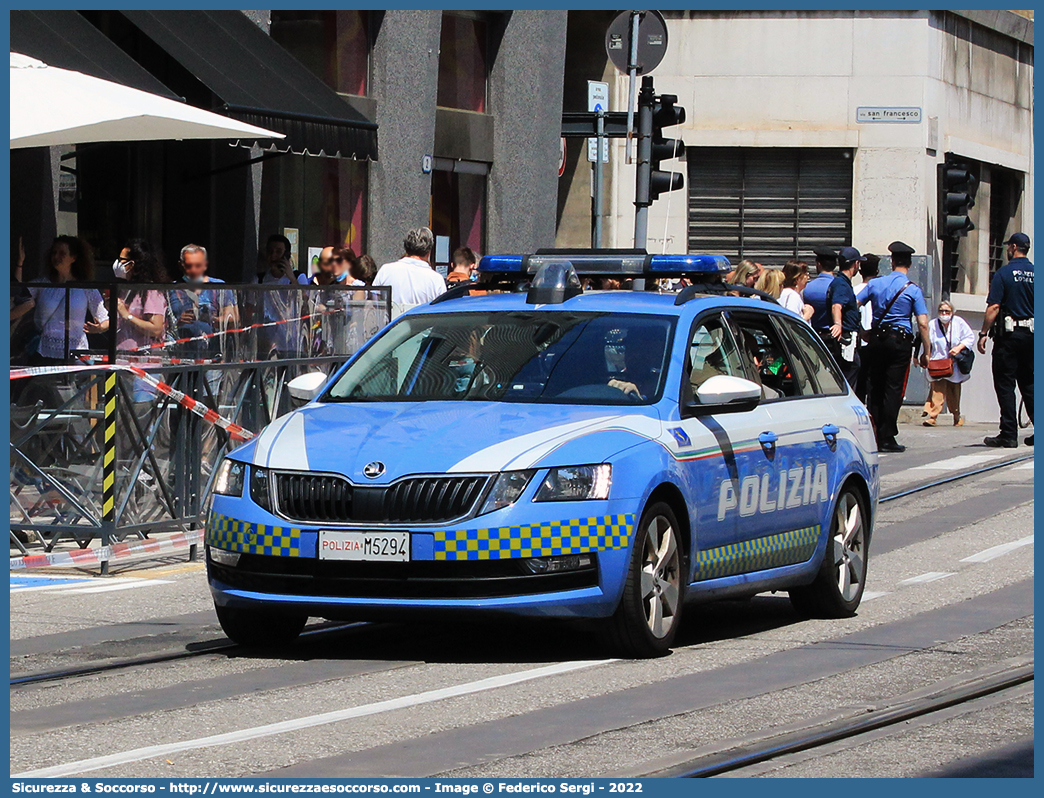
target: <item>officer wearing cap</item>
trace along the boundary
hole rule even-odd
[[[906,449],[896,441],[898,417],[905,391],[915,337],[911,323],[911,315],[916,315],[922,347],[919,364],[927,369],[930,349],[926,303],[921,289],[907,278],[914,249],[900,241],[894,241],[887,247],[892,256],[892,274],[872,280],[859,304],[871,303],[873,315],[866,352],[869,375],[868,407],[875,424],[879,452],[901,452]]]
[[[992,334],[994,342],[992,365],[994,385],[1000,408],[1000,434],[994,437],[985,437],[986,446],[1012,448],[1018,447],[1018,425],[1015,395],[1015,387],[1017,383],[1030,419],[1033,420],[1033,369],[1034,264],[1027,258],[1031,241],[1025,233],[1017,232],[1006,241],[1009,262],[996,272],[991,282],[982,330],[979,334],[978,351],[985,354],[987,336]],[[1033,446],[1033,435],[1026,438],[1027,445]]]
[[[821,336],[826,336],[832,323],[832,316],[826,300],[827,292],[834,279],[834,271],[837,265],[837,252],[826,247],[818,247],[814,250],[818,275],[808,282],[803,292],[803,300],[813,308],[813,313],[809,323]]]
[[[858,347],[861,324],[859,305],[852,284],[852,280],[865,258],[853,247],[843,247],[838,253],[839,272],[827,290],[826,303],[831,313],[832,323],[824,340],[852,388],[856,389],[860,365],[860,357]]]

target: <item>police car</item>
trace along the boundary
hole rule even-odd
[[[483,277],[516,290],[497,293],[469,283],[399,317],[333,376],[304,375],[290,385],[307,404],[280,418],[222,462],[217,474],[206,531],[208,576],[221,625],[232,640],[246,644],[285,643],[298,636],[308,616],[336,619],[398,618],[422,612],[477,612],[602,619],[622,653],[651,657],[669,649],[688,601],[785,590],[800,613],[821,617],[849,617],[859,605],[867,573],[867,551],[879,493],[877,454],[870,418],[817,336],[800,319],[763,298],[725,296],[720,284],[729,262],[720,257],[554,252],[483,258]],[[694,283],[676,294],[650,291],[584,291],[580,275],[655,278],[685,276]]]

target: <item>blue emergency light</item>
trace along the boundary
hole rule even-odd
[[[703,277],[722,276],[731,270],[730,261],[725,256],[697,254],[650,255],[641,250],[542,250],[530,255],[487,255],[482,258],[478,268],[480,273],[502,275],[507,278],[536,275],[547,264],[568,262],[579,276],[609,276],[625,278],[699,276]]]

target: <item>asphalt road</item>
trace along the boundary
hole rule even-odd
[[[494,624],[360,624],[332,634],[307,636],[292,651],[253,653],[232,649],[11,689],[11,773],[23,774],[168,777],[321,776],[585,777],[645,775],[704,753],[811,726],[1033,656],[1033,468],[1031,463],[1001,469],[882,505],[872,541],[867,594],[857,616],[843,621],[800,620],[783,594],[691,607],[674,653],[654,661],[618,661],[582,628],[559,623],[505,622]],[[56,572],[70,581],[11,582],[11,676],[204,649],[224,641],[211,608],[202,565],[171,561],[122,568],[107,580],[81,572]],[[839,777],[1033,775],[1033,683],[899,725],[730,773],[734,776]],[[908,452],[882,457],[884,494],[1032,450],[988,450],[980,444],[989,428],[902,428]]]

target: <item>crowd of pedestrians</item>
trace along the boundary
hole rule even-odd
[[[745,259],[725,278],[733,293],[742,294],[741,286],[774,298],[784,308],[805,320],[824,341],[856,395],[866,403],[874,422],[880,452],[902,452],[906,448],[898,442],[898,421],[912,364],[926,370],[931,388],[921,416],[923,425],[933,427],[945,409],[958,427],[965,423],[960,411],[961,387],[971,375],[976,345],[975,333],[948,300],[940,302],[936,318],[930,319],[923,291],[909,276],[914,249],[900,240],[888,245],[892,271],[881,277],[879,256],[850,247],[814,249],[816,274],[812,279],[806,262],[789,260],[782,269],[769,269]],[[1019,389],[1031,423],[1033,418],[1033,264],[1028,258],[1030,240],[1024,233],[1016,233],[1006,242],[1009,261],[992,279],[982,331],[978,334],[978,352],[985,353],[986,338],[994,338],[993,381],[1001,411],[1000,435],[984,439],[986,446],[1012,448],[1019,444],[1015,388]],[[1033,446],[1032,434],[1025,441]]]
[[[983,327],[978,337],[949,301],[940,302],[936,318],[930,320],[923,291],[909,277],[914,249],[900,240],[888,245],[892,271],[880,277],[880,257],[851,247],[814,249],[815,276],[805,261],[791,259],[779,270],[745,259],[724,279],[730,294],[767,296],[808,323],[823,340],[858,397],[865,402],[873,418],[880,452],[902,452],[897,426],[911,364],[927,370],[931,386],[921,423],[934,427],[945,408],[960,427],[961,386],[970,376],[975,350],[984,353],[987,338],[994,338],[993,379],[1001,411],[1001,433],[984,441],[988,446],[1017,447],[1016,385],[1033,420],[1033,264],[1028,258],[1030,240],[1019,232],[1007,240],[1009,263],[997,272],[991,283]],[[476,280],[478,256],[466,245],[454,251],[449,275],[442,277],[432,263],[436,237],[428,227],[419,227],[406,233],[401,257],[378,267],[372,257],[343,246],[326,246],[320,251],[313,275],[294,269],[289,240],[280,234],[269,235],[259,259],[257,282],[263,285],[390,287],[393,316],[434,299],[453,286]],[[88,347],[88,336],[106,332],[111,322],[102,294],[94,288],[64,290],[61,283],[91,281],[95,271],[90,246],[80,238],[59,236],[49,250],[45,275],[12,294],[12,322],[34,311],[31,334],[20,342],[26,362],[35,365],[61,363],[69,351]],[[131,288],[120,293],[116,333],[118,350],[140,350],[167,337],[203,339],[217,328],[228,328],[242,319],[235,292],[206,285],[223,282],[208,275],[207,249],[191,243],[180,250],[180,280],[193,286],[173,292]],[[143,285],[167,282],[166,273],[146,240],[132,239],[122,248],[112,265],[112,280]],[[269,323],[301,316],[301,297],[295,292],[265,292],[259,303],[262,322]],[[277,358],[293,350],[290,328],[274,324],[261,335],[262,348]],[[179,353],[194,356],[214,355],[213,346],[202,339]],[[604,279],[590,285],[600,289],[621,288],[619,281]],[[317,308],[344,301],[323,296],[313,301]],[[19,279],[23,254],[11,280]],[[364,289],[355,298],[369,297]]]

